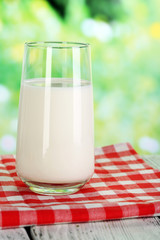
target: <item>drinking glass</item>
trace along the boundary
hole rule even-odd
[[[34,192],[41,194],[63,195],[73,193],[79,190],[91,177],[94,171],[94,144],[93,103],[91,73],[90,45],[85,43],[65,42],[27,42],[25,46],[22,75],[20,95],[16,159],[16,166],[17,172],[20,177],[29,187]]]

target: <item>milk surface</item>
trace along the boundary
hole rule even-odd
[[[87,180],[92,176],[94,169],[94,142],[93,119],[93,107],[92,86],[86,81],[82,81],[80,85],[72,86],[72,81],[67,79],[52,79],[51,87],[45,85],[44,79],[35,79],[23,82],[21,86],[21,93],[19,111],[19,118],[17,144],[16,163],[17,172],[22,177],[28,180],[32,181],[48,183],[73,183]]]

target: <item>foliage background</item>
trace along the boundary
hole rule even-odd
[[[15,153],[19,94],[23,53],[23,46],[25,41],[50,40],[89,42],[92,46],[92,65],[94,92],[95,124],[95,145],[98,146],[120,142],[130,141],[139,153],[160,153],[160,4],[159,0],[98,0],[0,0],[0,153]]]

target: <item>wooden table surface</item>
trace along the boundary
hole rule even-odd
[[[158,217],[153,217],[128,219],[109,221],[93,222],[87,223],[67,224],[63,224],[40,226],[36,226],[21,228],[12,229],[0,230],[0,240],[30,240],[28,239],[37,240],[107,240],[153,240],[160,240],[160,217],[156,216]],[[155,168],[160,169],[160,155],[146,155],[141,157],[150,165]]]

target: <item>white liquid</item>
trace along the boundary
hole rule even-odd
[[[73,183],[87,180],[92,176],[94,169],[94,147],[93,116],[93,108],[92,89],[91,85],[86,82],[83,85],[74,87],[70,86],[65,86],[65,80],[59,84],[54,84],[52,79],[52,87],[44,87],[44,83],[42,79],[40,80],[29,80],[22,84],[21,89],[21,95],[19,111],[19,119],[17,145],[16,164],[17,170],[19,175],[24,178],[31,181],[50,183]]]

